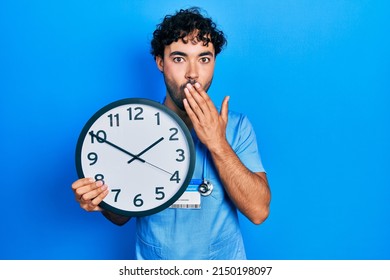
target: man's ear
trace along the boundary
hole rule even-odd
[[[155,58],[156,64],[157,66],[161,73],[162,71],[163,73],[164,66],[164,62],[162,57],[160,56],[155,56],[157,57]]]

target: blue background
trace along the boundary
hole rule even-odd
[[[220,104],[225,95],[231,95],[230,109],[246,113],[254,125],[272,191],[271,215],[263,225],[256,226],[241,217],[248,258],[253,259],[390,259],[390,182],[389,178],[390,142],[390,38],[390,5],[388,1],[357,0],[217,1],[105,1],[101,0],[33,1],[0,1],[0,102],[1,134],[0,143],[1,205],[0,259],[130,259],[134,257],[134,222],[118,227],[108,222],[98,213],[87,213],[78,206],[71,190],[71,183],[77,179],[74,160],[76,142],[83,125],[95,111],[112,101],[127,97],[161,98],[165,92],[162,78],[149,52],[149,44],[152,33],[165,14],[170,14],[180,8],[196,5],[204,8],[228,36],[228,47],[218,56],[214,82],[209,92],[216,104]]]

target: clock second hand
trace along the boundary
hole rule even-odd
[[[172,175],[174,174],[161,168],[147,161],[145,161],[145,163],[151,165],[151,166],[156,168],[162,171],[171,175]]]
[[[129,164],[143,154],[159,143],[163,140],[164,140],[164,137],[161,137],[156,141],[145,149],[139,153],[134,157],[130,160],[128,161],[128,165]],[[173,175],[173,173],[167,171],[147,161],[143,161],[146,163],[158,169],[171,175]]]

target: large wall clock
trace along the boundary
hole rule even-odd
[[[195,165],[195,152],[192,137],[186,125],[176,114],[165,106],[152,100],[139,98],[129,98],[116,101],[107,105],[96,112],[87,122],[81,132],[76,146],[76,167],[79,178],[90,177],[103,181],[108,185],[110,192],[100,205],[102,208],[120,215],[129,216],[144,216],[153,214],[163,210],[175,202],[184,192],[192,177]]]

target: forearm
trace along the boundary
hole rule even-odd
[[[230,198],[239,210],[251,221],[256,224],[260,224],[268,217],[270,200],[270,191],[265,173],[254,173],[244,166],[238,157],[227,142],[225,144],[220,146],[218,150],[210,151],[213,161],[216,167],[225,189]]]
[[[102,213],[105,217],[113,223],[120,226],[123,225],[128,222],[131,218],[129,217],[119,215],[106,210],[103,210]]]

